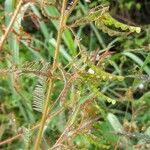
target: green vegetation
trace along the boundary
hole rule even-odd
[[[149,65],[150,61],[150,30],[147,19],[144,23],[146,7],[150,7],[146,0],[143,2],[120,0],[117,4],[117,1],[95,0],[89,2],[85,0],[37,0],[33,1],[23,0],[6,0],[0,2],[0,69],[0,149],[6,150],[79,150],[150,150],[150,93],[149,91],[150,71]],[[134,16],[124,15],[129,11],[129,15],[134,9],[135,15],[139,17],[138,21]],[[122,15],[121,19],[118,18]]]

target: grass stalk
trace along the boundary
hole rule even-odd
[[[36,140],[34,148],[34,150],[38,150],[39,148],[40,142],[41,144],[42,135],[45,123],[46,123],[46,118],[49,104],[49,100],[50,98],[53,85],[53,79],[50,78],[48,84],[48,89],[47,93],[46,98],[44,109],[41,121],[39,130]],[[65,23],[64,20],[65,12],[67,1],[68,0],[63,0],[63,2],[62,6],[60,19],[58,32],[57,36],[57,40],[55,52],[54,59],[52,67],[52,74],[54,73],[57,67],[57,60],[59,56],[59,51],[61,42],[61,38],[62,32],[64,28]]]

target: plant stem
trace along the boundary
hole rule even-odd
[[[53,85],[53,80],[54,79],[50,78],[48,84],[48,89],[47,93],[46,98],[44,109],[41,121],[39,130],[38,135],[36,139],[35,145],[34,146],[34,150],[38,150],[39,148],[40,142],[41,144],[42,135],[45,123],[46,123],[46,118],[49,104],[49,100],[50,98]],[[62,32],[64,28],[65,23],[64,20],[65,12],[67,1],[68,0],[63,0],[63,2],[62,6],[60,19],[58,32],[57,39],[56,48],[55,52],[54,59],[52,67],[52,74],[54,73],[57,67],[57,60],[59,56],[59,51],[61,42],[61,38]]]
[[[9,24],[3,36],[1,37],[0,42],[0,50],[1,52],[4,43],[9,33],[13,27],[13,25],[15,21],[20,10],[23,3],[23,0],[20,0],[15,11]]]
[[[39,130],[38,135],[36,139],[35,146],[34,145],[34,150],[38,150],[39,148],[40,143],[42,138],[42,135],[44,127],[46,121],[46,117],[48,108],[49,100],[50,97],[53,84],[52,83],[52,79],[50,79],[49,82],[48,92],[47,93],[46,100],[44,108],[44,110],[41,121]]]

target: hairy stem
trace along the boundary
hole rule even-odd
[[[45,123],[46,123],[46,118],[48,110],[50,95],[51,97],[51,93],[53,85],[53,79],[50,78],[48,84],[48,88],[46,98],[44,109],[41,121],[39,130],[37,138],[35,143],[34,150],[38,150],[39,148],[40,142],[41,144],[42,135]],[[64,28],[65,23],[64,20],[65,12],[67,1],[68,0],[63,0],[63,2],[62,6],[60,19],[58,32],[57,39],[56,48],[55,52],[54,59],[52,67],[52,74],[54,73],[57,67],[57,60],[59,56],[59,50],[61,42],[61,38],[62,32]]]

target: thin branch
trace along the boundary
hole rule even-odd
[[[21,132],[20,134],[18,134],[6,140],[0,142],[0,146],[11,142],[18,139],[22,136]]]
[[[20,0],[15,11],[9,24],[3,36],[1,37],[0,42],[0,50],[1,52],[4,43],[9,33],[13,27],[13,25],[15,21],[20,10],[23,3],[23,0]]]
[[[50,72],[51,71],[43,71],[34,69],[30,69],[26,68],[28,69],[24,68],[20,68],[22,69],[0,69],[0,74],[1,76],[5,76],[12,73],[15,73],[19,76],[23,74],[33,74],[38,76],[49,77],[50,78],[51,77],[52,79],[52,76]]]
[[[0,146],[1,146],[5,144],[13,142],[13,141],[18,139],[22,137],[21,136],[24,134],[20,133],[12,137],[0,142]],[[62,112],[63,112],[63,110],[67,107],[64,107],[62,108],[58,111],[51,114],[48,114],[48,116],[46,120],[47,121],[49,122],[50,120],[51,119],[56,116]],[[40,124],[38,124],[36,125],[30,129],[29,130],[31,131],[40,127]]]
[[[40,142],[41,144],[42,135],[44,127],[46,121],[46,117],[48,112],[49,100],[51,95],[53,84],[53,79],[49,79],[48,86],[48,88],[46,98],[44,109],[40,125],[40,128],[35,142],[34,149],[34,150],[38,150],[39,148]],[[61,42],[61,38],[62,32],[64,28],[65,23],[64,20],[66,5],[67,4],[67,0],[63,0],[63,2],[61,12],[59,27],[58,32],[57,39],[56,48],[55,52],[54,59],[52,67],[52,74],[54,73],[57,67],[57,60],[59,56],[59,51]]]
[[[52,74],[54,72],[57,67],[57,61],[59,54],[59,50],[61,42],[61,38],[62,32],[64,28],[65,24],[64,19],[65,15],[65,11],[67,2],[67,0],[64,0],[63,2],[62,11],[61,9],[61,14],[60,23],[58,31],[57,40],[55,53],[52,69]]]

